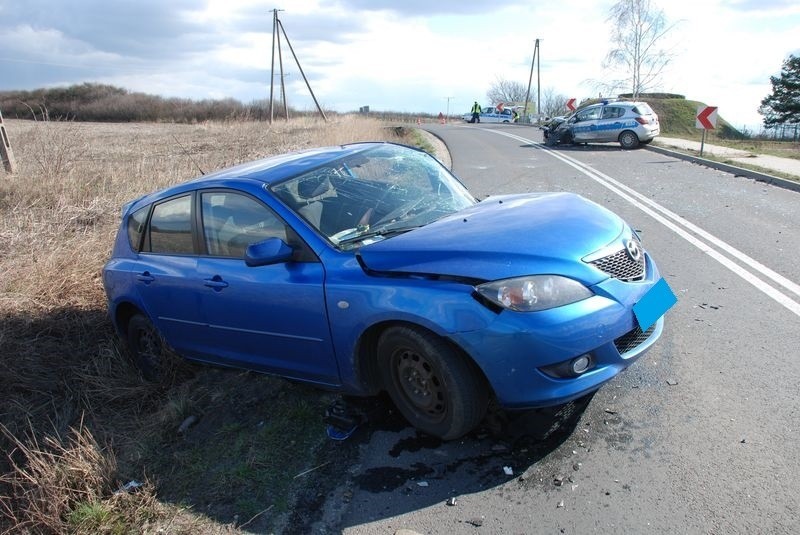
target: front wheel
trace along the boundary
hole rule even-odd
[[[434,334],[413,326],[398,326],[386,330],[379,339],[377,350],[381,375],[384,387],[403,416],[416,428],[445,440],[458,438],[475,428],[485,415],[488,402],[488,392],[484,381],[475,367],[445,341]]]
[[[625,131],[620,134],[619,138],[619,142],[622,148],[628,150],[637,148],[640,143],[638,136],[634,132],[630,131]]]

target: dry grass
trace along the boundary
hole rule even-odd
[[[178,373],[172,385],[145,384],[124,357],[107,318],[100,274],[112,246],[122,204],[148,192],[198,176],[198,167],[208,172],[245,161],[304,148],[365,140],[396,139],[394,132],[378,122],[356,117],[341,117],[328,123],[306,118],[269,125],[255,122],[190,125],[162,124],[97,124],[42,121],[6,121],[19,170],[15,176],[0,174],[0,383],[4,386],[0,404],[0,450],[6,452],[0,460],[0,531],[59,532],[154,532],[158,529],[181,533],[203,532],[210,523],[215,531],[232,530],[177,506],[158,503],[154,485],[148,483],[136,494],[114,494],[122,481],[116,457],[123,455],[125,464],[140,455],[144,436],[159,435],[163,426],[172,426],[198,398],[183,384],[191,374]]]

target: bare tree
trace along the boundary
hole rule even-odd
[[[658,47],[660,41],[676,24],[668,25],[663,10],[658,9],[648,0],[618,0],[611,8],[607,20],[613,24],[612,42],[615,46],[607,54],[602,66],[623,71],[623,79],[606,81],[599,85],[604,86],[607,92],[615,92],[619,87],[630,88],[633,98],[638,98],[639,94],[654,88],[658,83],[662,73],[672,58],[671,52]]]
[[[541,98],[541,113],[545,116],[551,118],[557,116],[566,115],[568,112],[567,103],[568,97],[562,94],[556,93],[553,88],[545,88],[542,93]]]
[[[487,93],[487,97],[493,105],[504,103],[524,104],[527,87],[520,82],[507,80],[499,77],[492,84]]]

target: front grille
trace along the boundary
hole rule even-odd
[[[655,323],[643,332],[638,324],[635,329],[616,339],[615,339],[614,343],[619,353],[623,354],[635,348],[649,338],[656,328],[656,324]]]
[[[622,249],[617,252],[594,261],[590,263],[610,276],[626,282],[635,281],[643,279],[645,275],[645,256],[643,253],[638,261],[632,259],[626,249]]]

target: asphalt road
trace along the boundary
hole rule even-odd
[[[556,413],[532,413],[513,417],[498,436],[483,429],[459,441],[444,443],[417,434],[393,414],[381,413],[354,438],[345,476],[326,501],[314,531],[342,531],[349,534],[393,533],[402,528],[427,533],[800,533],[800,449],[794,439],[800,430],[800,371],[800,194],[684,162],[646,150],[624,151],[612,144],[550,150],[543,147],[539,130],[516,125],[452,125],[430,127],[449,147],[455,172],[479,199],[492,194],[544,191],[574,191],[620,214],[636,228],[678,298],[659,342],[644,358],[599,391],[587,404],[568,405]]]

